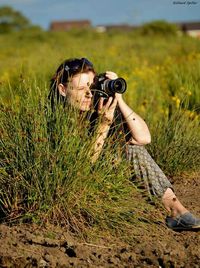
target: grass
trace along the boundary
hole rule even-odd
[[[183,36],[179,37],[143,36],[137,33],[124,34],[120,33],[96,33],[92,31],[81,33],[77,31],[68,33],[28,32],[0,36],[1,59],[0,70],[1,105],[1,156],[0,179],[0,199],[1,217],[4,221],[11,222],[25,221],[50,222],[61,225],[67,224],[75,232],[82,233],[88,229],[114,232],[122,235],[128,232],[134,224],[141,225],[138,219],[150,217],[152,206],[141,200],[139,190],[130,182],[131,172],[129,164],[125,161],[115,161],[115,157],[109,149],[113,142],[109,140],[104,150],[104,157],[99,159],[92,167],[89,152],[94,139],[88,136],[84,126],[77,122],[77,116],[75,111],[66,111],[60,108],[52,118],[48,108],[47,100],[49,81],[59,63],[69,57],[80,57],[85,56],[95,63],[97,71],[113,70],[126,79],[128,84],[128,89],[124,96],[128,104],[148,122],[153,138],[152,144],[147,147],[154,158],[168,176],[172,176],[185,172],[199,170],[199,152],[200,148],[199,113],[200,101],[198,92],[200,52],[199,40]],[[94,50],[98,46],[98,51]]]

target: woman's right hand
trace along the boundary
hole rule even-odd
[[[101,96],[98,105],[98,114],[102,116],[101,117],[102,123],[106,124],[111,125],[113,121],[115,109],[117,105],[117,99],[112,97],[109,97],[106,103],[104,105],[104,98],[102,97]]]

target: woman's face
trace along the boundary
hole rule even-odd
[[[90,88],[91,84],[93,83],[94,77],[94,72],[90,71],[86,73],[80,73],[72,77],[72,78],[68,83],[66,87],[65,87],[61,84],[60,83],[58,88],[60,93],[61,94],[67,98],[67,102],[74,107],[77,108],[82,111],[86,111],[90,110],[92,103],[92,94]]]

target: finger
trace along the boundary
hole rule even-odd
[[[109,97],[108,100],[105,105],[104,108],[108,109],[108,108],[111,104],[113,100],[113,97]]]
[[[111,71],[106,71],[106,74],[117,75],[115,72]]]
[[[110,79],[117,79],[118,77],[119,76],[115,73],[111,71],[106,71],[106,77],[108,77]]]
[[[98,111],[102,110],[103,106],[104,99],[102,98],[104,97],[100,97],[99,99],[98,106]]]

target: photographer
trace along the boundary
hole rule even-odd
[[[125,102],[120,92],[120,82],[123,88],[123,80],[115,80],[119,77],[113,72],[107,71],[104,75],[103,83],[98,77],[91,62],[84,58],[79,59],[70,59],[66,60],[60,65],[51,81],[51,90],[49,96],[53,110],[60,103],[77,109],[80,113],[92,111],[93,105],[93,101],[95,107],[96,113],[100,120],[97,129],[97,135],[93,150],[92,160],[93,164],[98,158],[111,129],[111,126],[115,119],[115,112],[118,110],[129,133],[124,141],[124,145],[126,153],[127,160],[131,161],[133,165],[135,173],[138,179],[142,179],[149,193],[160,197],[164,206],[170,214],[166,219],[167,226],[175,230],[183,230],[200,229],[200,220],[193,215],[183,206],[175,195],[171,184],[162,171],[148,153],[143,145],[150,143],[151,139],[150,133],[148,127],[143,119],[132,110]],[[113,92],[105,92],[109,81],[116,81],[116,85],[113,84]],[[98,101],[93,100],[96,98],[95,87],[101,94],[97,97]],[[106,93],[106,101],[103,97]]]

